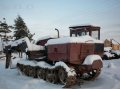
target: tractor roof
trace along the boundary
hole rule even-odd
[[[69,27],[71,31],[72,30],[92,30],[90,31],[100,30],[100,27],[99,26],[87,25],[81,25],[79,26],[71,26]]]

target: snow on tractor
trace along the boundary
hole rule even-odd
[[[87,80],[93,80],[97,78],[100,73],[103,66],[102,60],[101,58],[103,54],[104,50],[104,45],[102,41],[98,40],[99,38],[100,40],[100,27],[96,26],[89,25],[85,25],[83,26],[75,26],[69,27],[70,29],[70,37],[51,38],[43,39],[42,39],[38,42],[37,43],[38,45],[31,44],[27,38],[25,38],[25,40],[27,43],[27,50],[28,60],[21,60],[17,63],[17,67],[23,74],[36,78],[40,78],[52,83],[60,83],[66,85],[63,87],[69,87],[76,84],[78,81],[82,79]]]

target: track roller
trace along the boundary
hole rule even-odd
[[[101,72],[101,69],[95,69],[89,72],[85,75],[84,80],[94,80],[98,77]]]

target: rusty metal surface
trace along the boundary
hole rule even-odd
[[[94,51],[95,45],[92,43],[70,43],[68,44],[63,44],[49,45],[48,48],[48,59],[53,61],[57,61],[62,60],[60,61],[68,62],[72,64],[82,64],[85,58],[89,55],[95,54],[96,52]],[[101,56],[102,52],[100,52],[100,54]],[[96,53],[99,55],[99,52]]]
[[[27,51],[28,58],[31,60],[38,58],[39,58],[45,55],[44,52],[45,51]]]
[[[97,60],[95,61],[94,61],[92,65],[92,69],[96,69],[104,67],[103,66],[102,61],[101,60]]]
[[[39,45],[44,46],[47,42],[49,39],[44,39],[46,40],[40,40],[35,44]]]
[[[67,61],[68,59],[68,55],[69,57],[68,53],[69,55],[68,50],[67,44],[62,44],[60,45],[49,45],[48,48],[48,59],[54,61]]]

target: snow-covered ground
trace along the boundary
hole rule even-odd
[[[0,60],[0,89],[59,89],[63,87],[63,85],[57,84],[52,84],[41,79],[37,79],[30,77],[25,76],[21,74],[16,70],[18,69],[5,69],[5,60],[1,59]],[[77,85],[72,87],[73,88],[90,89],[113,89],[111,88],[115,89],[119,88],[120,90],[120,59],[115,59],[113,60],[105,60],[103,61],[104,65],[104,68],[103,66],[102,71],[100,75],[96,80],[92,81],[84,81],[84,82],[81,86]],[[20,58],[15,58],[17,59],[13,60],[13,64],[16,64],[16,61],[20,60],[18,59]]]

